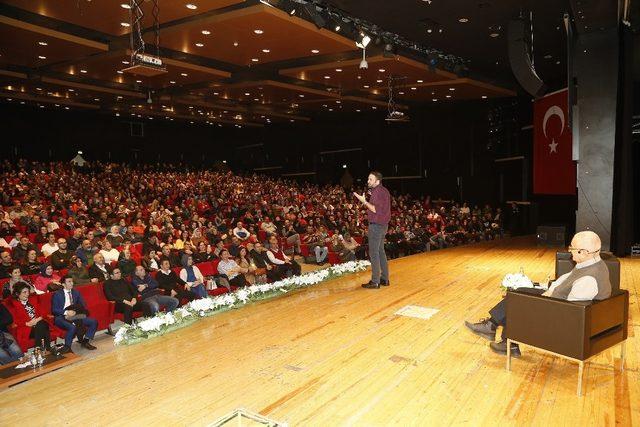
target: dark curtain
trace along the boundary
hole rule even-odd
[[[634,199],[635,195],[640,189],[637,182],[634,182],[634,154],[632,136],[633,86],[633,35],[631,29],[625,25],[621,25],[620,36],[620,59],[618,86],[614,170],[613,203],[611,234],[611,251],[618,256],[624,256],[628,255],[635,236]]]

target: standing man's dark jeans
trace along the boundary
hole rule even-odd
[[[504,297],[500,302],[489,311],[490,316],[493,323],[498,326],[506,326],[506,302]],[[534,294],[540,295],[545,292],[545,289],[539,288],[523,288],[518,291]]]
[[[370,256],[372,276],[371,283],[375,284],[379,284],[381,279],[388,282],[389,278],[388,265],[384,247],[384,240],[388,227],[389,226],[370,222],[368,230],[369,256]]]

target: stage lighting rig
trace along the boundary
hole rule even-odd
[[[131,28],[130,46],[131,54],[130,67],[122,70],[123,72],[150,77],[166,73],[167,71],[160,57],[159,48],[159,9],[158,0],[131,0],[130,14]],[[152,14],[154,22],[155,44],[155,55],[151,54],[146,51],[146,45],[143,38],[143,28],[142,28],[144,16],[143,3],[151,3],[152,7]]]

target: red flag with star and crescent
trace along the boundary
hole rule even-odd
[[[565,89],[535,100],[534,104],[533,155],[533,193],[538,194],[571,195],[576,194],[576,165],[572,158],[572,136],[569,124],[568,97],[568,90]]]

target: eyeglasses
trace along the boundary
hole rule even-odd
[[[571,246],[567,246],[569,247],[567,248],[569,252],[573,252],[574,251],[579,252],[579,253],[584,251],[585,252],[588,254],[594,254],[599,252],[601,250],[590,251],[586,249],[580,248],[576,248]]]

